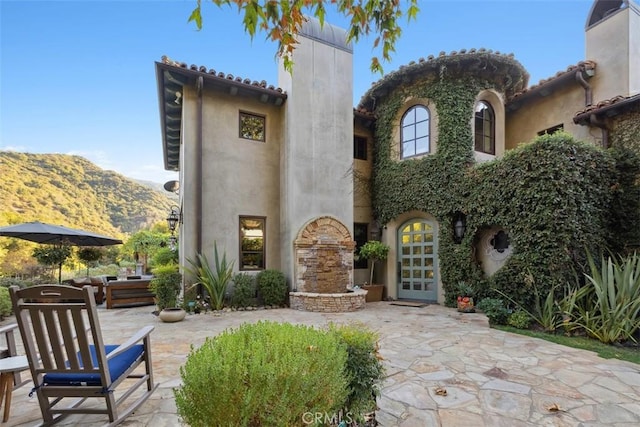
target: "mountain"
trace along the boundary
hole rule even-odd
[[[0,151],[0,226],[19,222],[38,221],[88,230],[110,236],[122,238],[166,219],[172,205],[177,203],[176,196],[161,190],[162,184],[144,185],[112,171],[106,171],[80,156],[57,154],[37,154]]]

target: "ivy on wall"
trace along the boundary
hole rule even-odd
[[[621,239],[612,223],[611,208],[620,177],[613,154],[591,145],[575,141],[566,133],[546,135],[506,153],[501,159],[478,165],[473,162],[473,136],[470,124],[476,97],[482,90],[493,89],[499,93],[511,92],[513,71],[510,79],[489,78],[482,72],[469,71],[455,66],[457,58],[437,58],[440,65],[418,79],[415,74],[403,81],[395,74],[393,78],[404,83],[394,87],[382,85],[389,90],[375,100],[376,123],[373,178],[373,204],[375,217],[385,224],[406,211],[419,210],[433,215],[441,225],[442,232],[439,237],[440,272],[448,304],[453,304],[456,284],[462,280],[472,283],[480,298],[491,294],[493,289],[504,291],[520,302],[528,304],[533,294],[530,281],[524,279],[530,271],[539,289],[549,289],[553,286],[574,283],[582,267],[586,249],[598,251]],[[407,101],[413,99],[429,100],[438,108],[438,151],[422,158],[398,161],[393,139]],[[500,225],[508,231],[514,252],[503,267],[490,277],[486,277],[473,251],[482,230]],[[468,228],[461,244],[455,244],[451,230],[454,214],[459,211],[466,215]],[[486,59],[492,55],[479,54],[478,63],[493,64],[495,69],[513,67],[503,57]],[[627,178],[638,172],[629,164]],[[366,106],[366,94],[360,105]]]

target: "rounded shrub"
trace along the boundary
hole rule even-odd
[[[504,303],[501,299],[495,298],[484,298],[477,304],[477,308],[481,310],[487,317],[490,325],[505,325],[507,322],[509,314],[509,310],[505,307]]]
[[[512,326],[519,329],[528,329],[530,325],[531,321],[531,317],[526,311],[518,309],[508,316],[508,325]]]
[[[253,276],[246,273],[238,273],[233,278],[233,292],[231,300],[232,305],[236,307],[247,307],[254,301],[256,290]]]
[[[261,271],[256,277],[259,295],[265,305],[274,305],[279,306],[285,304],[288,288],[284,274],[280,271],[272,269]]]
[[[344,406],[348,393],[347,377],[344,369],[347,359],[347,350],[336,334],[316,329],[309,326],[264,321],[253,324],[245,324],[235,329],[230,329],[213,338],[208,338],[201,347],[192,349],[185,364],[180,370],[182,385],[174,390],[178,414],[187,425],[195,426],[301,426],[306,413],[335,413]]]
[[[345,407],[347,412],[358,421],[362,421],[362,415],[374,411],[376,407],[376,399],[380,394],[380,388],[385,372],[381,357],[378,353],[378,336],[376,332],[367,329],[366,325],[358,324],[351,325],[331,325],[330,330],[335,333],[346,346],[348,355],[346,367],[346,374],[349,380],[349,393]]]

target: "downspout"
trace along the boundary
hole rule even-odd
[[[592,105],[592,89],[591,87],[585,79],[582,73],[582,70],[578,70],[575,75],[576,81],[584,88],[585,92],[585,107]]]
[[[609,145],[609,131],[604,120],[599,119],[595,114],[590,114],[589,119],[589,125],[597,127],[602,130],[602,148],[607,149]],[[584,88],[585,92],[585,107],[588,107],[592,105],[592,88],[585,79],[582,73],[582,70],[577,70],[575,77],[577,82]]]
[[[602,147],[606,150],[609,146],[609,131],[604,120],[600,119],[595,114],[591,113],[589,117],[589,122],[591,125],[602,129]]]
[[[196,253],[202,253],[202,202],[203,196],[202,192],[203,164],[203,155],[202,157],[203,148],[203,77],[199,76],[196,83],[196,89],[198,98],[197,107],[197,120],[196,151],[197,160],[196,163],[196,177],[195,181],[196,185],[196,189],[195,194],[197,195],[195,204],[196,224]]]

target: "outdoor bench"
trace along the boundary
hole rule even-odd
[[[105,284],[106,296],[106,308],[111,309],[116,306],[127,305],[155,305],[154,294],[149,288],[150,279],[134,279],[132,280],[123,280],[109,281]]]

